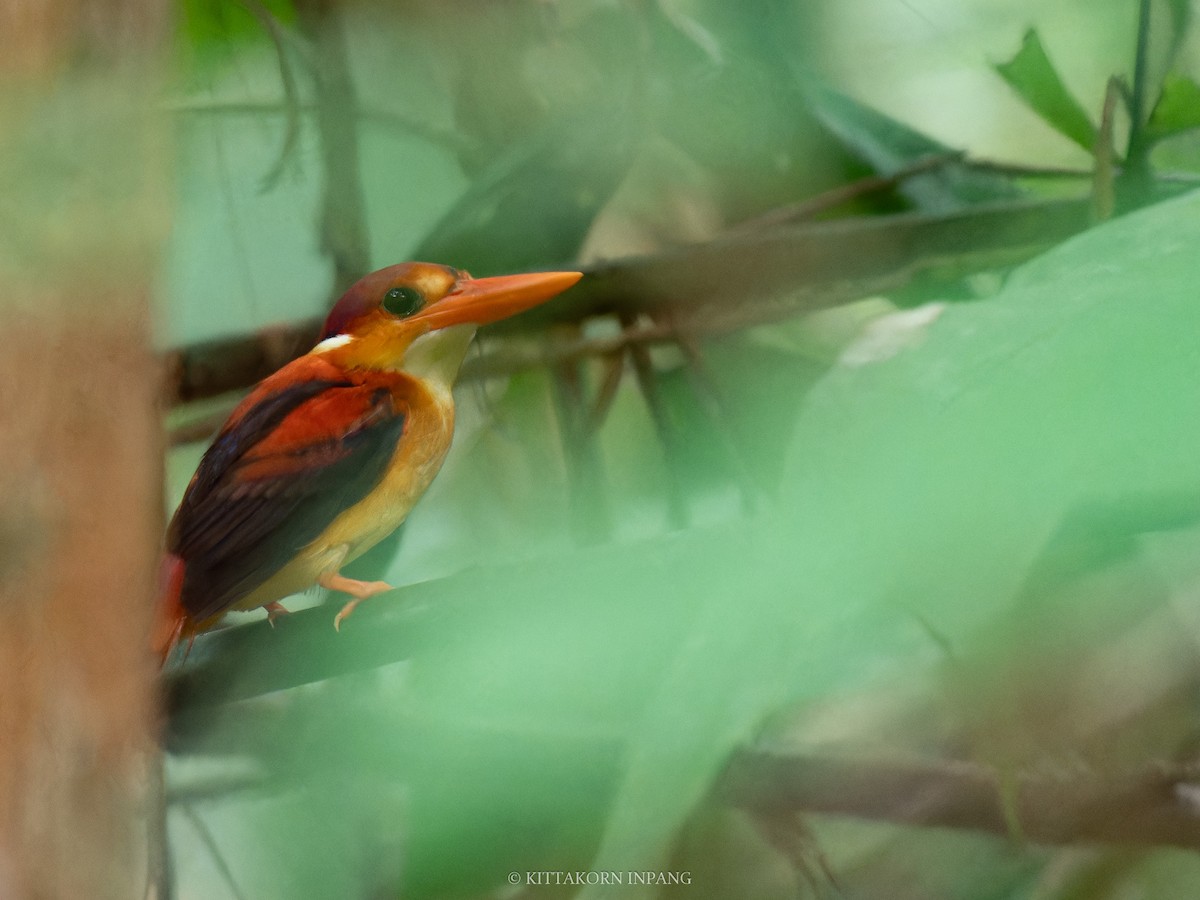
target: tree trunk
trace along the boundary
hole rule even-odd
[[[153,856],[147,849],[155,780],[153,667],[147,639],[161,524],[160,429],[157,421],[159,373],[149,341],[149,296],[154,273],[154,251],[165,225],[165,131],[157,120],[160,56],[166,25],[161,5],[147,0],[0,0],[0,336],[0,616],[0,898],[134,897],[146,894]]]

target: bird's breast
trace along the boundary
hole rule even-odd
[[[404,429],[380,482],[366,497],[340,514],[315,544],[331,547],[348,546],[347,562],[365,552],[397,528],[438,473],[452,442],[454,426],[454,403],[450,391],[416,382],[417,389],[410,394]]]

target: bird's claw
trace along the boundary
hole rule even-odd
[[[352,598],[335,617],[334,622],[335,631],[340,631],[340,626],[343,620],[349,616],[360,602],[379,593],[395,589],[390,584],[381,581],[365,582],[347,578],[338,572],[324,574],[317,583],[328,589],[350,594]]]
[[[335,631],[340,632],[340,626],[343,620],[350,615],[363,598],[355,598],[346,603],[336,615],[334,619],[334,625]]]

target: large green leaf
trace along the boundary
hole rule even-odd
[[[1067,522],[1087,508],[1105,509],[1103,529],[1132,535],[1179,526],[1178,505],[1194,504],[1200,493],[1196,448],[1200,440],[1200,359],[1193,341],[1200,319],[1192,288],[1199,274],[1193,247],[1200,236],[1200,195],[1194,195],[1092,231],[1029,265],[994,300],[945,310],[920,332],[897,335],[895,355],[871,364],[837,368],[817,387],[799,421],[779,519],[752,529],[744,542],[732,542],[694,602],[698,611],[632,738],[629,763],[596,869],[651,864],[736,737],[785,694],[799,700],[867,680],[915,674],[943,653],[923,629],[931,624],[960,654],[1019,602],[1037,604],[1045,598],[1025,596],[1032,568]],[[1054,630],[1039,637],[1038,653],[1026,654],[1011,630],[986,639],[987,655],[1023,659],[1029,667],[1045,666],[1079,621],[1037,613],[1037,621]],[[1098,590],[1090,617],[1107,628],[1091,638],[1113,640],[1129,620],[1103,607]],[[1122,657],[1120,671],[1139,663]]]

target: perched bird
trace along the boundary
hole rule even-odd
[[[452,386],[476,328],[547,301],[580,279],[578,272],[550,272],[475,279],[457,269],[426,263],[405,263],[378,270],[352,285],[331,310],[318,345],[261,382],[233,412],[203,457],[167,530],[160,612],[152,642],[163,662],[177,643],[210,628],[229,611],[265,607],[271,616],[286,612],[279,600],[316,584],[352,597],[335,617],[335,629],[362,599],[392,588],[384,582],[361,582],[342,575],[341,569],[396,529],[436,475],[449,448],[454,428]]]

